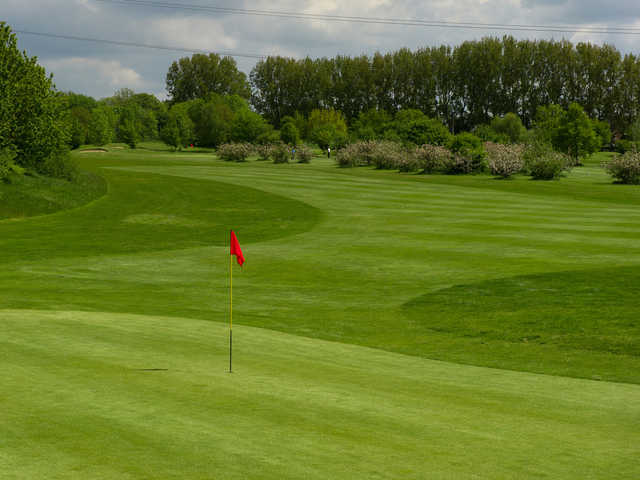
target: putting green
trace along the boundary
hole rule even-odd
[[[640,386],[557,377],[452,364],[243,326],[235,327],[235,374],[227,373],[227,327],[222,324],[183,318],[65,311],[0,310],[0,325],[2,434],[0,460],[5,479],[167,478],[241,478],[400,478],[413,479],[486,478],[637,478],[640,474],[638,432],[640,428]]]

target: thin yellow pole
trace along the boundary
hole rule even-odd
[[[233,255],[230,255],[230,331],[232,328],[232,278],[233,264],[232,266]]]
[[[232,373],[232,282],[233,260],[233,255],[230,254],[230,321],[229,344],[229,373]]]

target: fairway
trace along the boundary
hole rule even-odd
[[[364,168],[342,170],[326,159],[314,159],[311,164],[227,163],[208,153],[174,153],[142,149],[75,156],[84,168],[105,178],[108,187],[73,208],[61,200],[38,215],[36,201],[29,217],[0,219],[0,355],[2,430],[0,465],[9,478],[550,478],[639,478],[640,446],[640,188],[613,184],[595,159],[556,182],[536,182],[523,177],[505,181],[489,177],[399,174]],[[234,374],[228,374],[228,229],[235,229],[247,262],[234,272]]]

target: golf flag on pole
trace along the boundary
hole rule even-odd
[[[235,233],[230,229],[230,270],[229,269],[230,279],[229,286],[230,302],[229,317],[230,315],[229,334],[229,373],[232,373],[232,346],[233,342],[232,337],[232,330],[233,296],[232,291],[233,284],[232,280],[233,264],[233,255],[235,255],[238,264],[242,267],[245,260]]]
[[[231,229],[230,234],[230,254],[235,255],[237,259],[237,262],[241,267],[245,261],[238,241],[234,232]]]

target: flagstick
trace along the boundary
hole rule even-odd
[[[232,280],[233,262],[232,264],[233,255],[230,254],[230,321],[229,344],[229,373],[232,373]]]

